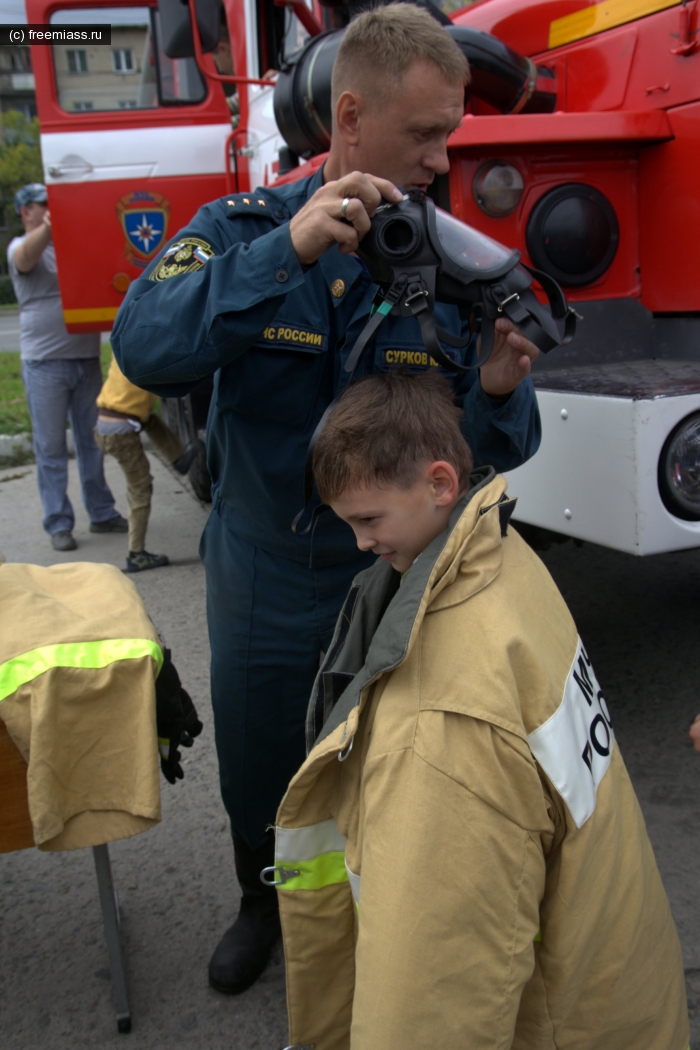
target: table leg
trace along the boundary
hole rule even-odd
[[[131,1016],[127,993],[124,960],[119,933],[120,918],[117,899],[112,877],[109,854],[107,844],[93,847],[93,852],[110,967],[117,1018],[118,1032],[127,1034],[131,1029]]]

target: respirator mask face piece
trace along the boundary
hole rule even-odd
[[[519,251],[510,249],[438,208],[422,190],[410,190],[399,203],[380,205],[372,219],[370,229],[357,250],[372,280],[381,287],[375,311],[351,352],[345,370],[353,372],[384,316],[392,312],[417,318],[426,347],[438,364],[453,372],[464,373],[484,365],[493,349],[496,319],[506,316],[544,353],[570,341],[574,334],[576,315],[567,305],[561,289],[552,278],[521,263]],[[474,313],[481,317],[481,353],[474,365],[459,365],[442,350],[440,343],[463,349],[471,339],[458,339],[437,326],[433,314],[435,301],[457,304],[465,320]],[[547,295],[549,306],[540,304],[530,286],[536,278]]]
[[[508,249],[486,235],[456,219],[450,214],[433,205],[432,212],[435,218],[435,233],[445,261],[463,271],[465,278],[486,278],[499,276],[513,268],[520,256],[516,250]],[[432,225],[428,214],[428,226]]]

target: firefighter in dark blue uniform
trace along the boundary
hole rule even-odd
[[[396,184],[428,187],[436,173],[447,171],[446,137],[461,122],[466,64],[448,36],[420,9],[410,6],[407,36],[417,39],[413,18],[425,19],[454,49],[451,65],[415,57],[404,76],[401,93],[390,95],[381,111],[362,103],[362,87],[334,85],[336,120],[330,154],[322,171],[293,184],[229,196],[204,206],[128,292],[111,336],[119,366],[134,383],[163,396],[181,396],[214,372],[214,389],[207,431],[208,463],[213,481],[213,508],[200,545],[207,576],[207,612],[212,654],[211,687],[223,801],[231,818],[237,874],[243,891],[241,913],[216,950],[209,966],[210,983],[221,991],[240,992],[261,973],[279,931],[275,893],[262,886],[257,875],[273,858],[271,826],[288,781],[305,757],[304,716],[320,656],[329,644],[338,611],[354,575],[373,561],[372,554],[358,552],[351,529],[329,512],[320,516],[313,534],[297,536],[290,525],[303,504],[304,462],[309,439],[325,408],[348,380],[342,366],[367,320],[376,288],[353,252],[382,196],[396,199]],[[464,407],[463,430],[477,464],[491,463],[499,470],[513,469],[537,451],[541,427],[532,385],[526,374],[538,350],[501,320],[492,358],[480,372],[452,379],[459,404]],[[364,372],[401,367],[417,370],[432,367],[414,319],[388,316],[363,361]],[[456,308],[438,303],[435,321],[456,335],[466,334]],[[474,361],[475,344],[454,353],[461,362]],[[360,17],[377,19],[408,5],[396,5]]]

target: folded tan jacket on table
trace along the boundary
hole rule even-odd
[[[0,563],[0,717],[28,765],[27,783],[29,807],[36,845],[43,850],[62,850],[96,845],[135,834],[160,821],[159,763],[155,711],[155,680],[162,664],[162,649],[155,629],[132,582],[113,566],[87,563],[74,563],[49,567]]]

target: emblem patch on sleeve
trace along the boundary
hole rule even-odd
[[[614,743],[612,725],[607,705],[594,673],[591,662],[579,638],[577,650],[565,684],[562,701],[555,713],[541,726],[528,736],[528,744],[534,757],[563,799],[577,827],[581,828],[594,812],[598,787],[609,767]]]
[[[203,268],[207,261],[216,254],[208,243],[195,237],[184,237],[169,247],[149,276],[149,280],[160,281],[182,274],[194,272]]]

